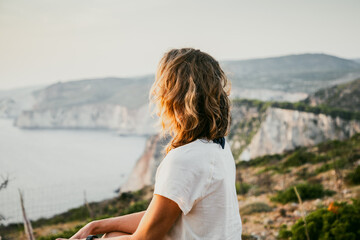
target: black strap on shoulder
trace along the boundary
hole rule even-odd
[[[212,140],[214,141],[212,142],[220,144],[223,150],[225,146],[225,138],[224,137],[220,137]]]

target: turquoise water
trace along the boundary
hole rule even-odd
[[[110,131],[82,130],[25,130],[14,127],[10,119],[0,119],[0,177],[9,177],[10,181],[8,187],[0,192],[0,213],[7,218],[5,223],[21,221],[21,217],[18,188],[24,193],[25,206],[30,219],[36,219],[42,217],[48,217],[80,205],[84,204],[84,191],[88,202],[97,201],[116,196],[115,190],[119,188],[129,174],[138,158],[144,150],[146,138],[141,136],[121,137]]]

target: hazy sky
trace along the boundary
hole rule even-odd
[[[154,73],[158,62],[164,52],[172,48],[187,47],[198,48],[209,53],[219,60],[256,58],[310,52],[325,53],[347,58],[360,58],[360,0],[354,0],[251,0],[247,1],[235,0],[207,1],[193,0],[126,0],[0,0],[0,89],[41,84],[49,84],[59,81],[87,78],[113,76],[130,76]]]

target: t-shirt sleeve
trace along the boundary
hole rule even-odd
[[[213,167],[213,163],[210,161],[205,161],[201,159],[196,159],[196,156],[192,157],[188,155],[177,154],[173,154],[172,149],[162,161],[156,172],[154,193],[165,197],[177,203],[184,215],[188,214],[196,202],[203,197],[211,181]]]

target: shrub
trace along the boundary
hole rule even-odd
[[[323,164],[323,165],[316,169],[314,173],[317,175],[317,174],[328,171],[334,169],[343,169],[348,164],[348,160],[344,158],[341,158],[339,159],[330,163]]]
[[[353,185],[355,185],[360,184],[360,166],[359,166],[353,171],[349,172],[345,178],[345,180],[348,184]]]
[[[240,210],[241,215],[249,215],[254,213],[267,212],[273,211],[272,210],[272,208],[268,205],[264,203],[260,202],[253,202],[255,203],[251,203],[242,207]]]
[[[248,161],[241,161],[236,164],[237,167],[243,167],[260,166],[264,166],[270,164],[275,164],[279,162],[284,156],[284,154],[274,154],[272,155],[268,155],[257,157]]]
[[[335,193],[332,191],[328,190],[324,190],[322,185],[317,183],[313,184],[305,183],[301,183],[296,185],[295,185],[303,201],[304,200],[308,200],[312,199],[321,198],[327,195],[332,195]],[[271,198],[272,201],[279,202],[284,204],[290,202],[297,202],[298,200],[295,192],[293,188],[293,186],[292,186],[282,191],[279,191],[275,196]]]
[[[242,235],[242,240],[256,240],[259,239],[255,237],[250,235]]]
[[[305,151],[307,150],[301,149],[297,151],[296,151],[288,157],[288,158],[284,163],[284,165],[285,167],[298,166],[302,165],[306,163],[310,163],[315,162],[316,156],[314,153],[309,152]]]
[[[56,234],[52,234],[47,236],[38,237],[37,240],[51,240],[59,238],[68,238],[72,237],[75,233],[83,227],[83,225],[79,225],[75,227],[75,228],[67,230],[64,231]]]
[[[128,214],[142,211],[146,210],[149,204],[149,201],[144,200],[140,200],[140,201],[135,202],[128,207],[126,208],[122,211],[122,215],[124,215]]]
[[[236,191],[238,195],[244,195],[248,192],[251,187],[251,185],[246,183],[244,183],[236,182]]]
[[[310,172],[308,170],[308,168],[303,168],[301,169],[294,174],[296,175],[298,180],[305,180],[310,178],[316,175],[314,174],[316,173]]]
[[[327,209],[323,208],[316,210],[308,215],[306,218],[307,226],[310,239],[315,239],[328,240],[332,239],[349,240],[353,240],[360,239],[359,222],[360,224],[360,202],[355,200],[354,200],[353,204],[341,203],[336,203]],[[292,240],[306,240],[305,227],[302,218],[293,225],[291,230],[292,234]]]
[[[280,227],[279,232],[277,238],[278,239],[288,239],[292,236],[292,232],[291,231],[287,229],[287,225],[284,224]]]

